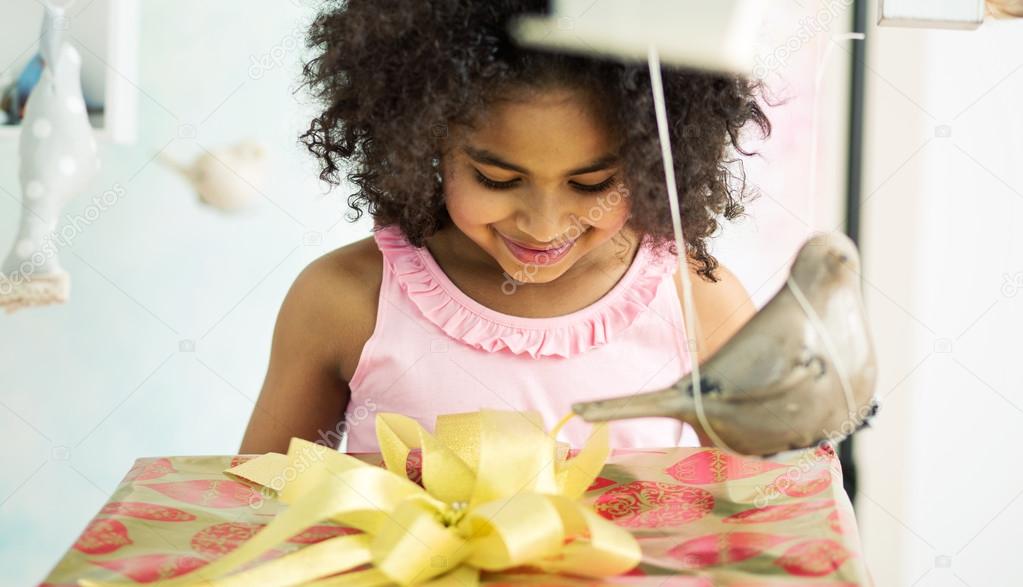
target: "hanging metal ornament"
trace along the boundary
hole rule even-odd
[[[802,246],[780,291],[702,366],[697,346],[689,344],[690,373],[671,387],[657,391],[573,405],[573,410],[589,421],[659,416],[674,417],[702,430],[717,447],[744,454],[765,455],[838,441],[865,425],[879,408],[874,396],[877,372],[876,362],[861,294],[859,254],[852,240],[839,232],[816,234]],[[734,23],[749,23],[761,2],[694,3],[689,1],[651,2],[655,19],[643,19],[635,3],[602,0],[580,18],[570,11],[580,8],[571,0],[554,2],[555,14],[548,18],[526,17],[513,29],[524,44],[635,59],[639,45],[646,50],[683,292],[683,311],[687,336],[698,339],[700,330],[694,308],[661,73],[661,56],[666,47],[675,65],[743,74],[752,62],[752,32]],[[695,47],[677,30],[679,25],[702,32],[703,46]],[[567,19],[572,26],[556,26]],[[660,35],[670,29],[674,35]]]

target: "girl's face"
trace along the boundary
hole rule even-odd
[[[596,262],[615,246],[607,243],[622,231],[628,217],[628,192],[621,183],[615,143],[599,119],[596,109],[580,93],[569,90],[549,90],[518,100],[501,101],[484,114],[474,129],[463,129],[455,138],[442,164],[447,211],[456,227],[497,262],[512,279],[528,283],[552,282],[582,259]]]

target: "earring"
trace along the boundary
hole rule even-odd
[[[435,171],[434,173],[436,182],[438,185],[443,183],[443,178],[440,172],[440,159],[438,156],[434,156],[431,161],[431,164]]]

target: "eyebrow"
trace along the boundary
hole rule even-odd
[[[529,171],[522,167],[506,161],[490,151],[483,149],[479,149],[469,146],[464,146],[463,149],[468,156],[479,163],[493,166],[524,174],[529,176]],[[616,154],[607,154],[600,157],[591,163],[579,168],[569,171],[565,176],[570,176],[581,175],[606,169],[612,166],[620,160]]]

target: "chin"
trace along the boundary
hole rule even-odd
[[[574,262],[566,260],[564,263],[559,263],[557,267],[545,267],[541,268],[520,263],[510,262],[502,260],[500,264],[507,275],[509,279],[521,284],[543,284],[552,282],[562,276]]]

